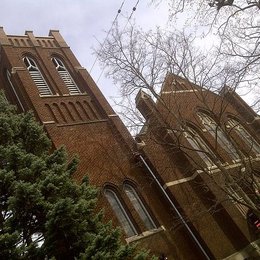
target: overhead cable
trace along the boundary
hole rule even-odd
[[[132,11],[129,17],[128,18],[126,23],[123,29],[124,32],[125,29],[132,17],[134,12],[135,12],[139,3],[139,0],[137,0],[136,4],[135,5],[132,9]],[[105,69],[104,66],[98,78],[96,83],[98,83],[101,77],[102,76]],[[106,42],[107,39],[109,35],[108,33],[107,36],[103,43],[101,47],[101,51],[103,47],[105,42]],[[114,24],[114,21],[109,32],[109,34]],[[119,9],[120,11],[119,10],[118,14],[122,11]],[[97,58],[96,59],[97,61]]]
[[[114,19],[108,32],[107,33],[105,38],[102,44],[101,45],[101,51],[103,48],[105,43],[108,38],[111,31],[118,18],[118,17],[121,12],[125,1],[123,1],[119,9],[118,10],[116,15]],[[91,72],[94,67],[96,63],[98,58],[96,56],[96,58],[89,72],[91,73]]]

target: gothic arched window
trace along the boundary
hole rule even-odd
[[[26,66],[29,73],[37,87],[40,95],[43,96],[53,95],[52,94],[52,92],[45,80],[40,71],[36,63],[32,58],[28,57],[24,57],[23,60]]]
[[[138,234],[135,228],[126,211],[123,206],[114,190],[113,190],[109,188],[105,188],[104,193],[110,204],[117,218],[126,234],[129,237],[133,236]]]
[[[219,144],[230,156],[233,160],[239,159],[239,156],[235,148],[231,142],[228,139],[226,135],[223,131],[221,127],[209,116],[201,112],[199,112],[198,115],[206,129],[212,136],[215,140],[216,138],[216,144]]]
[[[144,223],[145,227],[149,230],[154,229],[156,229],[156,226],[152,219],[152,218],[145,207],[141,199],[132,185],[128,184],[124,184],[124,186],[123,188],[126,194],[130,200],[133,206]]]
[[[198,154],[206,164],[209,167],[214,165],[214,164],[210,158],[209,154],[213,155],[213,153],[206,143],[205,142],[197,133],[194,129],[190,128],[189,127],[187,132],[185,132],[185,136],[192,147]]]
[[[251,151],[252,151],[256,154],[260,154],[260,146],[257,142],[249,133],[238,121],[234,119],[230,119],[227,124],[227,128],[230,128],[232,132],[233,128],[235,131],[242,140],[249,146],[250,150]]]
[[[51,59],[52,60],[60,76],[64,82],[68,89],[71,95],[72,94],[77,94],[81,93],[78,87],[71,76],[69,72],[66,68],[62,61],[59,59],[55,57]]]

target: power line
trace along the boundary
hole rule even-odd
[[[118,10],[116,15],[108,32],[107,33],[105,38],[102,44],[101,45],[101,50],[102,50],[106,41],[107,40],[110,33],[114,25],[115,24],[118,17],[122,10],[122,8],[124,4],[125,1],[123,1],[119,9]],[[96,56],[96,58],[89,72],[91,73],[91,72],[94,67],[96,63],[98,58]]]
[[[129,22],[130,20],[131,19],[133,14],[136,10],[139,3],[139,0],[137,0],[137,1],[134,7],[133,8],[131,13],[128,19]]]
[[[129,17],[128,18],[126,23],[123,29],[123,31],[124,31],[129,22],[133,15],[133,14],[136,10],[139,3],[139,0],[137,0],[137,1],[135,5],[132,9],[132,11]],[[102,50],[105,43],[107,39],[114,24],[115,20],[114,21],[110,29],[108,34],[103,43],[101,46],[101,50]],[[101,77],[102,76],[105,69],[105,68],[104,66],[98,78],[96,83],[98,83]],[[119,8],[120,12],[119,11],[118,14],[117,13],[116,20],[118,16],[121,11]],[[95,63],[97,59],[98,58],[96,58]],[[122,8],[122,5],[121,6]]]

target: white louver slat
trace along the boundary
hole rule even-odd
[[[28,57],[24,57],[23,60],[31,77],[36,85],[38,89],[40,96],[45,96],[52,95],[52,91],[51,90],[47,84],[38,67],[36,63],[32,58]]]
[[[40,72],[41,71],[29,71],[30,74],[38,89],[41,96],[53,95],[52,94],[52,93],[49,87],[43,78]]]
[[[70,93],[71,94],[80,94],[81,92],[80,90],[74,81],[69,72],[61,60],[56,57],[53,57],[52,60],[60,76],[64,82]]]
[[[79,94],[80,92],[77,86],[73,80],[72,79],[69,73],[67,72],[69,71],[58,71],[59,74],[63,80],[65,84],[69,90],[71,94]]]

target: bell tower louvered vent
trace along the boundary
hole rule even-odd
[[[57,58],[52,58],[52,60],[60,76],[64,82],[68,89],[71,95],[72,94],[79,94],[81,93],[78,87],[72,78],[70,74],[63,63],[62,62],[62,61]]]
[[[46,96],[54,94],[51,91],[51,90],[47,84],[40,71],[33,59],[28,57],[25,57],[23,60],[26,66],[29,73],[37,87],[41,96]]]

